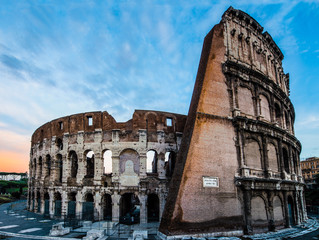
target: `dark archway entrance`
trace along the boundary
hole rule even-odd
[[[286,149],[287,148],[283,148],[282,150],[283,154],[284,170],[287,172],[285,173],[290,173],[289,163],[289,159],[288,152]]]
[[[294,206],[293,200],[291,196],[289,196],[288,199],[288,211],[289,225],[291,226],[295,225],[295,219],[294,221],[295,217]]]
[[[94,220],[94,199],[92,194],[90,193],[88,193],[85,198],[85,202],[83,202],[82,211],[82,218],[83,220],[92,221]]]
[[[120,202],[120,222],[126,224],[132,224],[139,223],[140,221],[140,210],[139,201],[138,197],[135,194],[131,193],[126,193],[122,195]]]
[[[148,197],[147,204],[148,222],[158,222],[159,220],[159,199],[157,195],[155,194],[149,194]]]
[[[50,215],[49,209],[49,205],[50,197],[48,193],[46,192],[44,195],[44,216],[47,217]]]
[[[55,209],[54,216],[57,217],[61,217],[61,212],[62,208],[61,203],[62,198],[61,200],[61,194],[57,192],[56,194],[55,192]]]
[[[106,193],[103,197],[102,201],[103,205],[103,219],[106,220],[111,221],[112,219],[112,202],[111,195],[107,194]]]
[[[76,214],[76,194],[77,193],[73,192],[69,194],[68,210],[67,216],[69,217],[67,218],[75,218]]]

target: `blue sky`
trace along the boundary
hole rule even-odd
[[[0,161],[0,170],[5,169],[4,162],[14,162],[18,165],[27,168],[31,135],[40,125],[59,117],[81,112],[107,110],[118,121],[126,121],[131,118],[134,109],[150,109],[187,114],[204,38],[211,28],[220,21],[222,14],[230,5],[246,12],[258,21],[271,35],[285,56],[283,63],[284,71],[290,75],[291,98],[296,111],[295,133],[303,146],[301,157],[319,156],[319,83],[318,79],[319,53],[319,1],[272,1],[268,0],[220,1],[68,1],[34,1],[0,0]]]

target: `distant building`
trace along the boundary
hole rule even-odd
[[[0,180],[13,181],[18,181],[24,178],[27,178],[27,172],[25,173],[20,173],[4,172],[0,172]]]
[[[313,157],[309,158],[305,159],[307,160],[301,161],[301,165],[302,173],[304,179],[308,186],[314,184],[314,179],[315,175],[319,174],[319,157]]]

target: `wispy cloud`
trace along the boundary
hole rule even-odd
[[[265,29],[273,36],[279,46],[285,53],[292,70],[291,81],[298,94],[294,99],[298,111],[302,105],[305,112],[310,111],[314,112],[313,116],[319,116],[317,111],[305,104],[306,94],[299,90],[305,86],[304,72],[301,65],[301,55],[306,56],[312,52],[317,53],[318,46],[307,46],[318,36],[314,36],[307,41],[295,33],[299,20],[295,15],[300,3],[310,6],[308,1],[273,1],[269,0],[255,1],[250,0],[240,1],[188,1],[184,3],[167,1],[157,2],[145,0],[141,2],[129,1],[48,1],[44,3],[26,1],[2,4],[0,18],[0,114],[1,140],[9,135],[10,142],[21,141],[32,134],[35,129],[46,122],[58,117],[80,112],[106,110],[119,121],[125,121],[131,118],[134,109],[150,109],[168,111],[187,114],[204,37],[214,25],[219,22],[224,11],[231,5],[247,12],[263,25]],[[296,125],[299,134],[304,127],[311,125],[314,132],[319,133],[316,119],[302,119],[298,117]],[[17,151],[11,143],[3,143],[6,149]],[[309,11],[316,12],[319,7],[313,2]],[[319,74],[307,74],[308,82]],[[300,42],[305,42],[303,46],[299,48]],[[305,19],[299,19],[302,24]],[[298,73],[302,78],[297,78]]]

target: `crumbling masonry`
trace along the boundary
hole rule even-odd
[[[230,7],[224,14],[220,23],[213,28],[205,38],[197,76],[188,116],[161,112],[136,110],[132,119],[125,123],[118,123],[106,112],[77,114],[52,121],[40,127],[32,136],[28,209],[63,218],[69,215],[90,216],[94,219],[111,219],[119,222],[133,207],[140,206],[139,222],[161,221],[158,236],[164,239],[177,238],[187,235],[198,236],[238,235],[278,229],[303,222],[306,218],[303,192],[304,184],[300,168],[301,145],[294,135],[295,112],[289,97],[289,75],[284,73],[282,66],[283,55],[271,36],[251,17],[245,13]],[[112,172],[103,171],[103,161],[107,161],[105,155],[112,150],[112,158],[105,166],[112,166]],[[154,158],[149,162],[145,154],[152,149]]]
[[[52,217],[73,218],[88,220],[111,220],[115,222],[129,220],[124,218],[136,207],[140,207],[140,217],[133,221],[144,223],[151,221],[159,221],[163,211],[167,194],[167,184],[173,172],[175,159],[181,140],[187,116],[163,112],[136,110],[131,120],[123,123],[116,122],[113,117],[106,112],[93,112],[73,115],[57,119],[45,124],[36,130],[32,137],[28,207],[29,209]],[[152,159],[147,161],[147,155],[151,152]],[[108,171],[104,166],[108,167]]]

